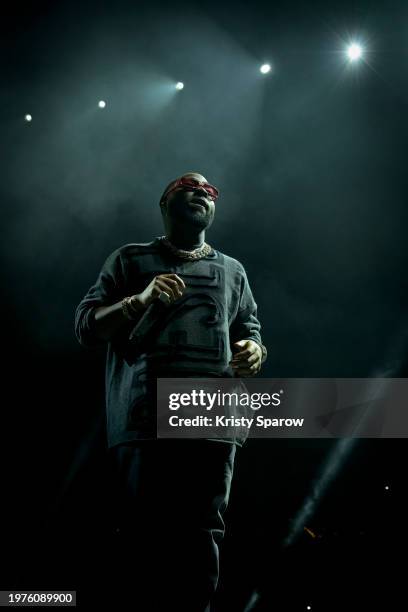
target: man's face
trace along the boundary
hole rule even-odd
[[[209,198],[207,193],[204,188],[197,185],[197,188],[193,190],[188,190],[188,187],[179,187],[169,193],[162,205],[164,215],[170,218],[201,229],[206,229],[212,224],[215,213],[215,202]],[[189,173],[182,176],[193,179],[202,183],[208,183],[207,179],[202,175],[194,173]]]

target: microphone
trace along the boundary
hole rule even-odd
[[[159,296],[153,300],[134,327],[129,336],[129,340],[132,344],[136,344],[140,345],[142,342],[154,327],[158,320],[161,318],[170,302],[169,298],[165,292],[161,292]]]

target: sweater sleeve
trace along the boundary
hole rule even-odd
[[[240,340],[252,340],[259,345],[263,353],[263,357],[262,361],[265,361],[267,353],[266,349],[262,343],[261,334],[260,335],[261,325],[257,316],[257,305],[254,299],[245,270],[242,268],[241,272],[239,309],[236,316],[230,327],[230,341],[231,345]]]
[[[80,344],[85,347],[90,348],[104,344],[106,343],[96,336],[94,327],[95,325],[94,312],[97,307],[111,305],[117,302],[124,297],[124,290],[125,282],[122,261],[120,251],[116,249],[105,261],[94,285],[92,285],[77,307],[75,314],[75,334]]]

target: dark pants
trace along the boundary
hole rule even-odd
[[[115,447],[110,450],[119,488],[120,502],[120,531],[122,567],[120,573],[121,590],[128,603],[138,612],[144,610],[203,612],[208,609],[209,602],[216,589],[219,575],[219,551],[218,546],[224,535],[225,528],[223,516],[228,503],[236,449],[235,445],[216,441],[200,440],[160,440],[134,442]]]

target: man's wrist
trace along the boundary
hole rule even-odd
[[[139,294],[135,294],[130,297],[130,305],[133,311],[138,315],[140,311],[145,310],[146,307],[142,302]]]
[[[129,320],[133,320],[137,319],[141,311],[144,310],[144,307],[140,300],[137,294],[125,298],[121,301],[122,311],[125,318]]]

